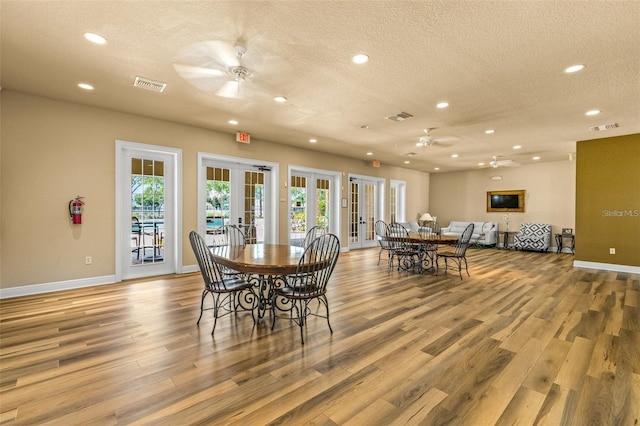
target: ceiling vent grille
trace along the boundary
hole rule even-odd
[[[149,90],[160,93],[162,93],[166,87],[167,84],[163,82],[150,79],[144,77],[136,76],[133,86]]]
[[[405,112],[401,112],[387,117],[386,118],[392,121],[398,122],[407,120],[408,119],[413,117],[414,116],[410,114]]]
[[[415,152],[410,152],[403,154],[403,156],[412,157],[412,156],[416,156],[418,154]]]
[[[620,126],[616,123],[611,123],[613,124],[607,124],[598,126],[590,127],[589,130],[594,131],[603,131],[608,130],[619,127]]]

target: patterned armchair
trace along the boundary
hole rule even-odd
[[[521,224],[519,233],[514,236],[514,247],[516,250],[521,249],[547,251],[550,246],[551,238],[551,224],[525,223]]]

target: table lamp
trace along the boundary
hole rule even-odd
[[[423,213],[419,220],[423,222],[423,224],[427,222],[433,222],[436,220],[428,213]]]

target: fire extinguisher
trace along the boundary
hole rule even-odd
[[[81,196],[78,196],[74,199],[69,201],[69,214],[73,224],[82,224],[82,207],[84,203]]]

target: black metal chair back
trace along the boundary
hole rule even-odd
[[[465,257],[466,253],[468,247],[474,230],[474,224],[470,223],[465,229],[459,240],[455,246],[455,255],[458,257]]]
[[[206,242],[196,231],[191,231],[189,235],[190,243],[197,260],[204,282],[205,288],[210,291],[214,292],[221,291],[226,291],[224,280],[224,275],[221,271],[218,265],[214,260],[206,244]]]
[[[451,260],[457,264],[460,277],[462,280],[462,275],[461,271],[463,262],[467,273],[470,276],[468,269],[468,265],[466,257],[466,252],[472,236],[474,228],[474,224],[470,223],[463,232],[460,238],[456,243],[451,251],[438,252],[436,258],[436,275],[439,268],[438,259],[443,258],[445,262],[445,275],[448,268],[448,260]]]
[[[244,232],[238,227],[234,225],[226,225],[223,232],[226,238],[227,245],[234,246],[246,246],[246,241]]]
[[[323,234],[323,232],[318,226],[314,226],[311,228],[306,232],[302,247],[305,248],[309,246],[312,241],[313,241],[319,236]]]
[[[227,314],[241,310],[251,311],[255,323],[255,317],[254,310],[257,306],[258,302],[258,298],[254,291],[251,283],[238,276],[227,277],[212,256],[204,238],[194,231],[191,231],[189,235],[190,243],[198,263],[204,283],[204,288],[201,298],[200,315],[197,322],[199,324],[204,310],[213,309],[214,322],[211,334],[214,333],[218,318]],[[213,308],[204,309],[205,298],[207,294],[211,294],[213,299]],[[243,292],[247,293],[243,296],[239,297],[236,295]],[[229,245],[228,249],[234,248]]]
[[[289,318],[299,325],[302,344],[304,344],[303,328],[309,315],[319,316],[326,318],[331,334],[332,330],[329,320],[329,308],[326,296],[327,285],[337,263],[340,250],[340,245],[338,237],[332,234],[324,234],[311,241],[305,249],[294,275],[287,276],[287,284],[274,289],[273,297],[271,303],[273,318],[272,329],[274,328],[276,319],[276,309],[289,312]],[[311,312],[308,305],[314,299],[319,301],[326,308],[326,315]]]

